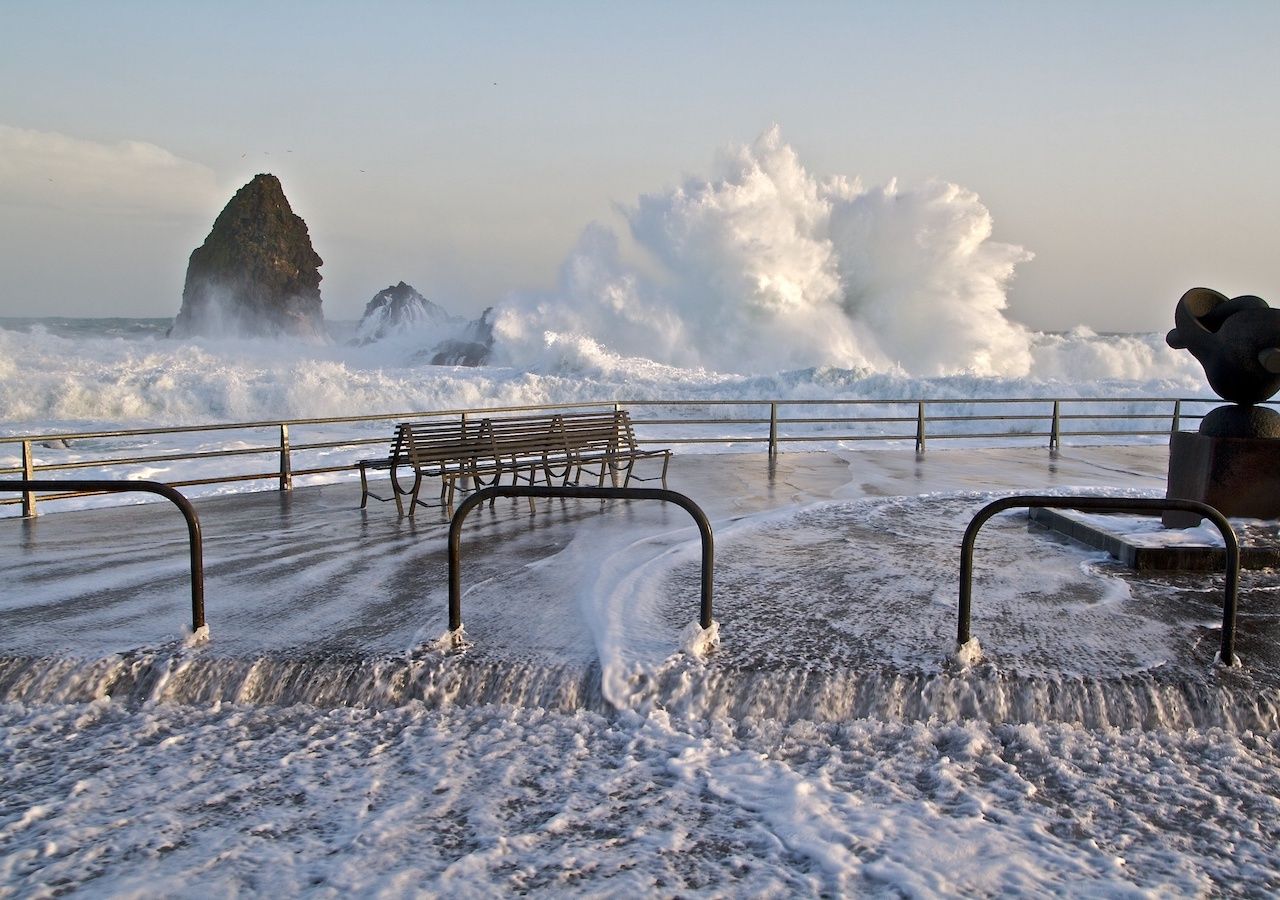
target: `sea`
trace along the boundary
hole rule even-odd
[[[0,318],[0,434],[29,434],[379,414],[396,412],[635,400],[875,400],[1121,397],[1211,397],[1201,369],[1187,352],[1168,349],[1161,334],[1100,334],[1083,327],[1065,333],[1027,332],[1022,348],[1031,363],[1016,375],[992,374],[976,361],[936,375],[909,362],[884,366],[824,364],[777,370],[751,356],[733,356],[734,368],[688,365],[616,352],[592,335],[545,331],[534,350],[525,334],[505,345],[500,337],[493,365],[475,368],[431,366],[420,362],[433,337],[410,333],[360,347],[350,344],[356,322],[329,322],[333,340],[324,346],[265,339],[201,339],[179,342],[166,339],[170,318],[47,318]]]

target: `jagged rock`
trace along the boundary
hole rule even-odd
[[[362,347],[376,342],[393,342],[400,347],[409,344],[423,348],[412,353],[408,361],[409,365],[481,366],[489,362],[493,341],[493,308],[486,309],[478,319],[469,321],[451,314],[441,306],[428,300],[411,286],[402,281],[379,292],[367,305],[351,344]]]
[[[489,359],[490,347],[484,344],[457,340],[446,340],[437,345],[432,354],[430,362],[432,365],[453,366],[467,366],[472,367],[484,365]]]
[[[395,285],[382,290],[369,301],[362,316],[356,334],[351,343],[359,346],[383,339],[398,332],[430,328],[461,328],[465,324],[462,319],[452,316],[443,308],[427,299],[411,286],[401,281]]]
[[[432,352],[430,363],[434,365],[468,366],[472,367],[484,365],[489,361],[493,342],[492,306],[483,312],[480,318],[468,323],[462,334],[455,338],[440,342]]]
[[[173,337],[206,336],[290,337],[319,342],[328,342],[321,309],[319,265],[323,262],[312,246],[305,221],[293,213],[277,177],[261,173],[239,190],[219,215],[203,245],[191,252],[181,307],[169,334]]]

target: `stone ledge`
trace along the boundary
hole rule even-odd
[[[1033,522],[1092,548],[1105,551],[1124,565],[1139,571],[1222,571],[1225,565],[1225,550],[1220,546],[1186,542],[1180,529],[1167,529],[1170,542],[1161,544],[1159,530],[1138,534],[1119,528],[1107,528],[1107,519],[1130,522],[1142,518],[1157,519],[1153,516],[1085,514],[1067,510],[1034,508],[1028,511]],[[1241,542],[1241,568],[1246,569],[1264,569],[1280,567],[1280,525],[1268,522],[1236,529]],[[1174,537],[1181,538],[1182,542],[1174,543]]]

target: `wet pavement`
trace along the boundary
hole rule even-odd
[[[398,518],[392,503],[374,503],[360,511],[358,485],[348,482],[276,492],[245,493],[196,501],[203,528],[207,617],[221,652],[251,654],[323,648],[363,653],[393,651],[441,632],[445,626],[447,518],[438,510],[421,510],[414,519]],[[676,454],[668,485],[699,503],[714,524],[725,580],[739,558],[748,571],[755,555],[749,534],[761,527],[785,531],[796,512],[823,503],[854,504],[888,498],[970,495],[960,505],[977,508],[983,492],[1098,488],[1159,492],[1163,483],[1166,449],[1157,446],[1084,448],[1053,454],[1043,449],[932,449],[923,456],[902,448],[783,454],[772,461],[764,454]],[[103,653],[167,640],[189,628],[187,535],[180,513],[165,501],[62,512],[47,502],[36,519],[0,519],[0,569],[5,584],[0,612],[0,650],[11,653]],[[464,585],[470,592],[496,580],[554,607],[558,596],[574,594],[608,556],[631,543],[697,545],[697,536],[687,512],[669,504],[567,500],[541,501],[532,515],[524,501],[505,500],[470,513],[463,538]],[[917,532],[935,545],[923,564],[917,541],[879,541],[873,558],[823,561],[832,571],[871,566],[875,577],[924,564],[941,568],[938,578],[953,583],[957,535],[937,533],[927,512]],[[561,625],[557,616],[524,610],[521,628]],[[822,579],[821,568],[804,563],[795,577]],[[727,580],[717,591],[731,605],[733,588]]]
[[[1135,573],[1103,553],[1029,524],[1024,509],[1002,514],[984,526],[977,545],[972,625],[991,697],[939,697],[940,690],[972,691],[973,681],[937,679],[955,663],[960,540],[971,517],[998,493],[1061,493],[1160,496],[1166,455],[1162,447],[1097,447],[1052,454],[1040,449],[853,450],[835,453],[677,455],[669,486],[695,500],[710,518],[715,535],[714,614],[719,640],[697,701],[722,712],[776,715],[802,695],[845,715],[978,709],[995,720],[1020,717],[1007,698],[1034,696],[1042,682],[1067,721],[1146,722],[1156,707],[1165,721],[1269,720],[1270,706],[1255,715],[1253,699],[1280,687],[1280,582],[1273,569],[1243,573],[1236,650],[1246,666],[1228,675],[1213,665],[1221,634],[1224,578],[1216,573]],[[209,638],[179,694],[208,700],[271,693],[317,701],[366,695],[352,686],[371,678],[388,698],[438,690],[404,682],[422,654],[436,654],[448,632],[447,518],[437,509],[402,519],[388,502],[360,511],[358,486],[351,482],[201,500]],[[540,704],[633,704],[655,691],[668,704],[681,702],[687,670],[671,661],[696,627],[700,604],[700,540],[690,513],[673,503],[562,499],[504,500],[471,511],[462,536],[462,615],[468,644],[464,663],[430,670],[469,685],[476,699],[539,692]],[[23,685],[33,677],[32,657],[79,672],[67,682],[86,683],[78,660],[102,660],[117,681],[134,653],[153,679],[191,628],[186,526],[176,508],[161,502],[0,520],[0,653]],[[1231,702],[1189,701],[1226,688]]]

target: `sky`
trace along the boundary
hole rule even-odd
[[[277,174],[321,257],[325,317],[354,320],[376,292],[403,279],[458,314],[471,315],[517,291],[547,289],[583,231],[595,222],[626,232],[624,213],[643,197],[709,174],[719,153],[752,142],[775,125],[810,173],[911,187],[938,179],[975,191],[994,219],[994,239],[1023,246],[1035,257],[1019,264],[1008,294],[1010,318],[1040,330],[1166,331],[1179,294],[1197,284],[1280,303],[1280,3],[1102,2],[269,3],[0,2],[0,316],[173,316],[179,308],[187,260],[233,192],[260,171]]]

